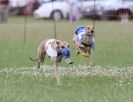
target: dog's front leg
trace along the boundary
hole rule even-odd
[[[55,76],[56,77],[57,85],[61,85],[61,82],[59,73],[57,61],[57,57],[52,57],[51,59],[53,64]]]

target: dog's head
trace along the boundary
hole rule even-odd
[[[58,53],[62,55],[62,56],[65,60],[67,63],[71,64],[74,62],[70,60],[70,50],[68,42],[66,41],[55,40],[53,43],[54,50],[55,49],[56,49]]]
[[[91,43],[92,39],[94,35],[94,27],[91,25],[87,26],[86,25],[85,30],[86,34],[83,35],[83,39],[82,44],[85,46],[89,46]]]
[[[94,27],[92,25],[88,25],[85,27],[85,31],[87,35],[92,35],[93,37],[94,33]]]

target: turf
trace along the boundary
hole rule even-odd
[[[41,19],[41,20],[32,19],[27,17],[26,19],[23,17],[12,17],[14,18],[10,18],[8,23],[6,24],[1,24],[0,27],[0,68],[11,67],[12,67],[33,66],[31,65],[35,64],[28,59],[29,56],[34,57],[36,57],[37,49],[38,44],[44,39],[49,38],[55,38],[59,39],[68,41],[70,45],[71,49],[71,58],[75,61],[74,65],[84,64],[88,64],[87,59],[81,56],[76,56],[75,51],[74,45],[72,39],[75,30],[77,26],[82,25],[93,24],[93,21],[86,19],[81,20],[74,24],[70,24],[67,20],[63,20],[58,22],[55,22],[55,31],[54,28],[54,22],[51,20],[45,20]],[[124,23],[117,21],[96,21],[95,24],[95,28],[96,36],[95,34],[96,43],[96,47],[94,52],[93,61],[95,65],[106,66],[110,65],[111,66],[115,66],[124,67],[131,66],[133,65],[132,60],[133,62],[133,48],[132,46],[133,42],[132,38],[133,34],[133,31],[132,27],[133,25],[132,21],[128,22],[129,23]],[[60,66],[66,66],[63,61]],[[48,61],[46,61],[46,64],[50,64],[48,58]]]
[[[133,100],[132,95],[133,97],[133,91],[132,93],[133,87],[132,88],[133,81],[133,77],[125,79],[118,78],[96,77],[86,76],[88,77],[79,77],[75,78],[71,77],[62,77],[63,82],[63,86],[57,86],[55,83],[55,79],[50,77],[25,75],[12,74],[8,73],[9,74],[2,73],[4,74],[0,74],[0,98],[1,102],[132,102]]]
[[[133,102],[133,69],[132,70],[133,62],[132,64],[133,58],[133,39],[132,41],[133,33],[133,21],[128,22],[124,23],[117,21],[95,21],[95,28],[96,36],[95,34],[96,43],[96,47],[94,52],[93,61],[95,65],[94,67],[88,69],[88,60],[81,56],[76,56],[74,46],[72,39],[75,28],[79,25],[93,24],[93,21],[87,19],[83,19],[74,24],[69,24],[68,20],[63,20],[55,23],[56,30],[54,30],[54,22],[51,20],[42,19],[38,20],[32,18],[16,17],[10,17],[7,24],[0,24],[0,102]],[[74,72],[79,74],[83,71],[81,76],[62,76],[62,86],[57,86],[56,83],[55,77],[49,75],[45,75],[44,71],[39,72],[33,69],[33,65],[35,69],[36,63],[29,60],[28,56],[36,57],[37,47],[40,41],[47,38],[55,38],[55,37],[62,40],[66,40],[70,43],[71,51],[71,57],[75,63],[69,66],[62,61],[59,65],[63,70],[69,71],[71,75],[76,75],[71,68],[75,68]],[[44,64],[49,66],[51,64],[48,58],[47,59]],[[87,65],[87,69],[81,68]],[[76,67],[79,66],[80,70]],[[83,75],[87,73],[87,75]]]

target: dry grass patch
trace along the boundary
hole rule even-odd
[[[114,77],[123,77],[127,78],[133,76],[133,67],[121,68],[120,68],[113,66],[107,66],[103,68],[104,67],[97,66],[93,66],[79,65],[79,66],[63,67],[59,67],[59,71],[62,77],[63,76],[77,77],[80,76],[88,76],[88,75],[93,76],[97,76]],[[36,66],[30,67],[13,68],[5,68],[0,70],[0,73],[11,73],[15,74],[30,75],[35,75],[33,76],[41,75],[50,76],[54,76],[54,72],[52,66],[44,65],[40,68],[42,69],[37,69]]]

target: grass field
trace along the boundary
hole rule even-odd
[[[26,25],[25,44],[24,42],[25,22],[25,18],[10,18],[8,24],[0,25],[0,59],[0,67],[11,67],[32,66],[33,64],[28,58],[29,56],[34,57],[36,57],[36,50],[38,45],[40,41],[46,38],[54,38],[55,35],[54,30],[54,26],[53,21],[47,20],[40,20],[26,19]],[[96,29],[96,37],[95,35],[96,43],[95,54],[93,60],[94,60],[94,64],[102,66],[108,66],[106,65],[115,66],[121,66],[119,67],[131,66],[133,65],[132,60],[133,62],[133,48],[132,46],[133,42],[132,38],[133,34],[133,28],[132,30],[133,23],[132,21],[128,23],[112,22],[105,22],[97,21],[95,25]],[[83,25],[91,24],[94,22],[87,20],[82,20],[73,25],[69,25],[68,21],[64,21],[56,22],[56,34],[57,38],[63,40],[67,40],[70,44],[72,52],[72,58],[74,59],[75,65],[80,64],[87,64],[86,59],[81,56],[76,57],[78,56],[75,55],[75,51],[72,39],[74,31],[76,27],[76,26]]]
[[[93,24],[92,20],[83,19],[72,25],[71,25],[65,20],[59,21],[61,22],[56,22],[56,37],[62,40],[66,40],[70,43],[71,51],[72,52],[71,56],[75,63],[73,65],[69,66],[61,62],[60,65],[64,74],[66,69],[71,72],[73,67],[75,72],[77,73],[81,73],[81,70],[83,70],[82,74],[84,74],[79,76],[73,75],[75,76],[67,75],[69,76],[62,75],[63,85],[57,87],[54,76],[45,75],[44,72],[39,72],[39,74],[33,71],[33,67],[37,63],[31,62],[28,58],[29,56],[36,57],[36,50],[38,45],[41,40],[48,38],[55,38],[54,26],[54,22],[50,20],[37,20],[29,18],[26,19],[26,25],[25,22],[25,18],[21,17],[10,17],[8,24],[0,24],[0,102],[133,102],[133,91],[132,93],[133,87],[133,62],[133,46],[132,48],[133,42],[132,38],[133,36],[133,21],[126,23],[115,21],[110,22],[106,21],[95,21],[96,35],[95,37],[96,41],[96,47],[94,53],[93,62],[96,67],[92,68],[88,66],[84,71],[81,66],[80,65],[87,66],[87,59],[81,56],[76,56],[74,46],[72,39],[74,31],[77,25],[82,25]],[[47,57],[45,64],[49,66],[51,63]],[[84,75],[85,70],[88,71],[89,75]],[[29,72],[23,70],[30,70]],[[42,67],[46,69],[46,66]],[[79,71],[77,72],[76,69]]]

